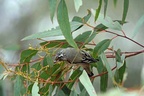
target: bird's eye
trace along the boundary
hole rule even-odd
[[[62,53],[58,55],[58,57],[62,57],[66,54],[62,54]]]

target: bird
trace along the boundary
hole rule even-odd
[[[96,59],[92,57],[89,53],[84,50],[72,48],[70,46],[69,48],[65,48],[61,50],[58,52],[57,53],[55,56],[55,62],[60,61],[65,61],[69,63],[70,64],[76,64],[83,67],[87,73],[89,77],[93,76],[94,75],[92,71],[90,69],[90,64],[93,63],[100,61],[98,60],[100,59]]]

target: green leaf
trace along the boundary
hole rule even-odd
[[[111,29],[121,31],[122,29],[121,24],[119,22],[115,21],[113,21],[110,17],[106,16],[104,18],[104,15],[99,13],[99,15],[97,19],[99,22],[102,22],[100,23],[107,27]],[[91,10],[93,15],[97,13],[97,11],[96,11],[92,9],[93,10]]]
[[[109,75],[113,82],[114,79],[114,76],[111,69],[110,65],[103,51],[100,56],[102,60],[103,64],[105,64],[107,70]]]
[[[82,23],[84,23],[88,21],[91,16],[91,12],[92,11],[88,10],[88,14],[82,18],[77,16],[76,16],[71,20],[77,22],[84,24]]]
[[[78,11],[80,7],[81,5],[82,7],[82,0],[74,0],[74,3],[76,12],[78,12]]]
[[[40,74],[40,78],[47,80],[51,75],[47,73],[49,72],[45,71]]]
[[[51,86],[50,84],[46,84],[46,85],[41,88],[40,87],[39,94],[40,92],[42,96],[47,96],[47,95],[48,93],[48,92],[50,92],[51,92],[50,87],[51,89],[50,85]],[[48,96],[52,96],[50,95],[49,95]],[[51,93],[49,93],[49,94],[51,94]]]
[[[104,75],[100,76],[100,89],[102,92],[106,92],[108,83],[108,74],[102,74]],[[103,64],[101,60],[100,61],[99,63],[98,61],[97,67],[98,73],[101,74],[105,72],[107,72],[107,70],[105,66]]]
[[[39,51],[38,50],[34,50],[28,49],[26,50],[25,50],[21,53],[20,60],[20,64],[26,63],[28,64],[23,65],[22,70],[23,72],[27,72],[25,71],[29,72],[29,63],[31,59],[34,55],[37,55],[35,54]]]
[[[51,20],[53,23],[53,19],[55,11],[56,10],[57,0],[49,0],[49,3],[50,15]]]
[[[78,43],[77,44],[81,46],[81,48],[83,44],[84,45],[88,43],[92,40],[93,40],[97,33],[95,32],[89,31],[87,31],[83,33],[78,35],[74,40]]]
[[[56,93],[54,96],[66,96],[64,92],[59,88],[57,88]]]
[[[85,70],[83,70],[83,72],[81,76],[79,78],[80,82],[81,82],[87,91],[90,96],[97,96],[96,92],[93,85],[92,84]]]
[[[54,63],[54,62],[51,55],[49,54],[50,55],[46,55],[44,58],[43,62],[43,66],[45,66],[50,65],[48,66],[53,67]]]
[[[117,30],[121,31],[122,29],[120,23],[116,21],[114,23],[113,20],[111,18],[107,17],[106,19],[102,19],[100,20],[102,24],[111,29]]]
[[[40,94],[38,94],[39,90],[38,81],[38,79],[37,79],[34,84],[32,88],[32,96],[40,96]]]
[[[77,93],[73,90],[72,90],[69,96],[77,96]]]
[[[82,71],[79,70],[79,68],[75,70],[72,74],[69,79],[72,80],[73,80],[73,82],[67,84],[67,86],[69,89],[73,89],[72,88],[75,82],[74,81],[77,80],[80,75],[81,75]]]
[[[46,31],[33,34],[26,37],[21,40],[23,41],[24,40],[28,40],[40,38],[51,37],[61,36],[62,34],[59,28],[57,26],[57,28]],[[58,37],[57,39],[59,39]]]
[[[55,76],[59,74],[59,72],[62,72],[62,68],[60,68],[64,66],[60,64],[56,64],[54,65],[52,66],[54,67],[48,67],[46,71],[45,69],[45,71],[41,73],[40,77],[46,80],[50,77],[54,76],[52,77],[55,77],[51,79],[53,79],[58,78]]]
[[[108,0],[104,0],[104,18],[106,16],[106,12],[108,3]]]
[[[112,39],[106,39],[98,43],[95,47],[93,52],[93,56],[96,57],[102,53],[109,47],[111,40]]]
[[[144,26],[144,15],[142,16],[140,16],[142,17],[138,20],[134,29],[132,38],[134,38],[139,31],[140,27],[142,27],[143,24]]]
[[[54,86],[50,85],[48,90],[49,92],[48,96],[52,96],[53,87]]]
[[[95,32],[97,32],[107,29],[109,27],[106,27],[106,26],[102,24],[98,24],[94,29]]]
[[[34,84],[35,83],[30,84],[28,87],[28,91],[27,92],[31,94],[32,92],[32,88]]]
[[[80,96],[89,96],[89,95],[84,87],[83,89],[79,95]]]
[[[64,86],[63,86],[62,90],[65,94],[70,94],[71,90],[72,89],[69,89],[66,85]],[[66,95],[66,96],[67,96],[68,95]]]
[[[113,20],[113,22],[117,22],[121,25],[126,24],[124,23],[129,23],[127,21],[123,22],[120,20]]]
[[[48,37],[49,41],[52,40],[60,40],[61,39],[60,36],[64,36],[63,35],[59,26],[55,28],[53,28],[50,30],[46,31],[33,34],[26,37],[21,40],[23,41],[24,40],[28,40],[40,38],[44,38]],[[71,29],[72,31],[76,30],[81,24],[82,23],[76,22],[72,22],[70,23]],[[62,39],[63,39],[63,38],[62,37]]]
[[[94,22],[95,21],[98,19],[101,8],[102,4],[102,0],[99,0],[99,5],[97,9],[96,8],[95,18]]]
[[[123,13],[122,22],[124,23],[127,15],[129,4],[129,0],[124,0],[124,2]]]
[[[119,48],[116,52],[115,50],[116,58],[117,63],[118,62],[122,62],[121,57],[121,50]]]
[[[119,68],[119,78],[121,82],[123,81],[123,77],[126,69],[126,62],[125,60],[123,66]]]
[[[29,63],[31,59],[34,55],[37,55],[35,54],[39,51],[38,50],[34,50],[29,49],[22,51],[20,58],[21,56],[20,61],[21,65],[23,63]]]
[[[38,71],[42,68],[40,67],[42,67],[40,62],[38,62],[34,64],[30,67],[33,68]]]
[[[64,40],[59,40],[55,41],[45,42],[40,43],[41,46],[45,48],[53,48],[51,47],[57,48],[62,47],[60,48],[65,48],[69,47],[69,44]]]
[[[71,32],[70,24],[69,21],[67,7],[65,1],[66,0],[61,0],[58,6],[57,13],[57,18],[60,28],[61,29],[63,34],[67,41],[72,47],[77,48],[78,48],[76,44],[73,39]]]
[[[21,80],[21,76],[17,75],[16,78],[14,85],[14,96],[23,96],[24,94],[25,92],[26,94],[26,89],[23,84],[23,81]]]
[[[126,68],[126,62],[124,62],[124,63],[120,68],[115,71],[115,75],[114,76],[115,80],[118,84],[122,84],[123,80],[123,78]]]
[[[108,74],[105,74],[101,76],[100,79],[100,89],[102,92],[106,92],[108,83]],[[103,71],[101,72],[106,72],[108,70],[104,67],[103,66]]]

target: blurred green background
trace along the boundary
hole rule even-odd
[[[50,19],[49,13],[48,0],[0,0],[0,58],[2,58],[5,62],[10,64],[14,64],[18,63],[19,59],[20,52],[25,49],[28,48],[29,44],[30,44],[34,46],[38,45],[39,40],[35,40],[21,41],[21,39],[27,36],[37,32],[42,32],[46,30],[48,30],[57,26],[58,25],[56,17],[57,16],[55,16],[53,24]],[[144,70],[144,54],[141,54],[136,56],[128,58],[127,61],[127,78],[125,82],[125,87],[136,87],[140,86],[142,81],[144,81],[144,73],[142,69]],[[128,21],[128,23],[123,26],[123,30],[124,30],[127,36],[131,37],[133,36],[133,32],[136,23],[144,13],[144,0],[130,0],[129,3],[129,8],[127,17],[126,21]],[[73,0],[66,0],[67,5],[69,13],[70,20],[75,16],[79,16],[81,17],[87,14],[87,9],[92,9],[90,8],[96,9],[98,6],[98,0],[83,0],[83,5],[77,13],[75,10]],[[128,40],[120,38],[116,38],[112,43],[113,44],[115,49],[121,48],[120,49],[125,52],[132,51],[138,51],[142,49],[142,48]],[[114,7],[113,0],[110,0],[108,4],[107,15],[113,19],[114,20],[121,20],[122,16],[123,6],[123,0],[118,0],[116,7]],[[5,81],[0,81],[0,96],[12,96],[13,92],[13,86],[10,80],[6,79]],[[139,30],[140,32],[134,37],[134,41],[135,40],[143,45],[144,45],[144,23],[143,25]],[[100,34],[95,37],[95,42],[98,42],[105,38],[107,38],[112,37],[108,34]],[[83,32],[84,30],[88,30],[86,26],[83,29],[78,32]],[[97,86],[99,82],[99,79],[97,79],[97,84],[93,86]],[[88,22],[94,24],[92,19]],[[113,59],[109,59],[110,63]],[[0,69],[0,72],[2,72],[2,69]],[[101,12],[103,13],[103,9]],[[79,33],[75,34],[76,35]]]

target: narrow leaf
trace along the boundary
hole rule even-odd
[[[51,40],[59,40],[64,39],[63,35],[59,26],[55,27],[57,28],[53,28],[50,30],[46,31],[33,34],[26,37],[21,40],[23,41],[24,40],[28,40],[40,38],[44,38],[48,37],[49,42]],[[77,30],[75,29],[79,28],[80,25],[81,27],[81,23],[77,22],[71,22],[70,25],[72,31]]]
[[[38,71],[40,70],[42,66],[41,66],[40,62],[38,62],[34,64],[30,67],[33,68]]]
[[[106,25],[100,24],[98,25],[94,28],[95,33],[96,32],[97,32],[107,29],[109,27],[104,26]]]
[[[54,63],[54,62],[51,55],[49,54],[50,55],[46,55],[44,58],[43,62],[43,66],[45,66],[50,65],[48,66],[53,67]]]
[[[27,63],[27,64],[23,65],[22,70],[24,72],[29,72],[30,71],[29,66],[29,64],[28,64],[30,61],[33,56],[36,55],[37,51],[38,53],[38,50],[34,50],[28,49],[29,50],[25,50],[21,53],[20,60],[20,64]]]
[[[55,95],[52,96],[66,96],[64,92],[59,88],[57,88]]]
[[[71,30],[69,20],[67,8],[65,1],[66,0],[61,0],[58,6],[57,13],[57,17],[60,28],[61,29],[63,34],[67,41],[72,47],[77,48],[78,48],[76,44],[73,39],[71,32]]]
[[[142,27],[143,24],[144,26],[144,15],[142,16],[140,16],[142,17],[138,20],[134,29],[132,38],[134,38],[139,31],[140,27]]]
[[[73,21],[81,23],[85,23],[86,22],[90,19],[91,15],[91,11],[89,10],[88,9],[88,14],[82,18],[77,16],[76,16],[71,20]]]
[[[41,46],[45,48],[53,48],[51,47],[56,48],[58,47],[59,49],[59,47],[64,48],[70,47],[69,46],[69,44],[64,40],[59,40],[55,41],[51,41],[47,42],[48,41],[40,43],[40,47]]]
[[[100,13],[99,14],[99,15],[97,19],[99,22],[102,22],[100,23],[107,27],[111,29],[117,30],[121,31],[122,29],[121,24],[117,21],[113,21],[110,17],[106,16],[104,18],[104,15]],[[95,14],[98,12],[92,9],[91,10],[92,13],[95,17],[94,13]],[[125,23],[125,22],[124,21],[124,23]]]
[[[97,9],[96,8],[95,18],[94,22],[95,21],[98,19],[101,8],[102,4],[102,0],[99,0],[99,5]]]
[[[32,96],[40,96],[40,94],[38,94],[39,90],[38,81],[38,79],[37,79],[34,84],[32,88]]]
[[[40,88],[39,93],[41,93],[42,96],[53,96],[48,94],[52,94],[47,92],[49,91],[50,92],[54,91],[52,90],[48,90],[52,87],[51,86],[50,84],[46,84],[46,85]]]
[[[82,73],[83,72],[79,70],[79,68],[73,72],[69,79],[75,81]],[[72,83],[67,84],[67,86],[69,89],[73,89],[72,88],[75,82],[70,82]]]
[[[119,78],[122,84],[124,74],[126,69],[126,62],[125,60],[123,66],[119,68]]]
[[[53,23],[53,19],[55,11],[56,10],[57,0],[49,0],[49,3],[50,15],[51,20]]]
[[[16,76],[16,79],[14,85],[14,96],[23,96],[26,91],[26,89],[23,84],[23,81],[21,80],[21,76]]]
[[[103,64],[105,64],[107,70],[109,75],[113,82],[114,79],[114,76],[112,72],[111,68],[107,59],[104,53],[105,52],[101,53],[100,57],[101,57]]]
[[[78,12],[78,11],[80,7],[81,5],[82,7],[82,0],[74,0],[74,3],[76,12]]]
[[[84,87],[79,95],[80,96],[89,96],[89,95]]]
[[[80,82],[81,82],[87,91],[90,96],[97,96],[96,92],[93,85],[92,84],[85,70],[83,70],[83,72],[81,76],[79,78]]]
[[[82,47],[82,45],[84,45],[88,43],[92,40],[93,40],[97,33],[95,32],[89,31],[87,31],[83,33],[78,35],[74,40],[76,41],[78,45]]]
[[[116,61],[118,62],[122,62],[121,57],[121,50],[119,49],[115,52],[116,56]]]
[[[38,50],[34,50],[28,49],[26,50],[24,50],[21,54],[20,64],[21,63],[29,63],[32,57],[32,56],[37,55],[35,54],[39,51]]]
[[[124,62],[124,63],[120,68],[115,71],[115,75],[114,76],[115,80],[118,84],[122,84],[123,80],[123,78],[126,68],[126,62]]]
[[[108,0],[104,0],[104,18],[106,16],[106,12],[108,3]]]
[[[98,43],[95,47],[93,52],[93,56],[96,57],[102,53],[109,47],[111,40],[110,39],[106,39]]]
[[[127,15],[129,4],[129,0],[124,0],[123,12],[122,23],[124,23]]]
[[[69,96],[77,96],[77,93],[73,90],[72,90]]]
[[[103,92],[105,92],[107,88],[108,82],[108,74],[102,74],[104,75],[100,76],[100,90]],[[105,66],[103,64],[101,60],[100,61],[99,63],[98,61],[97,68],[99,74],[106,72],[107,72],[107,70]]]

